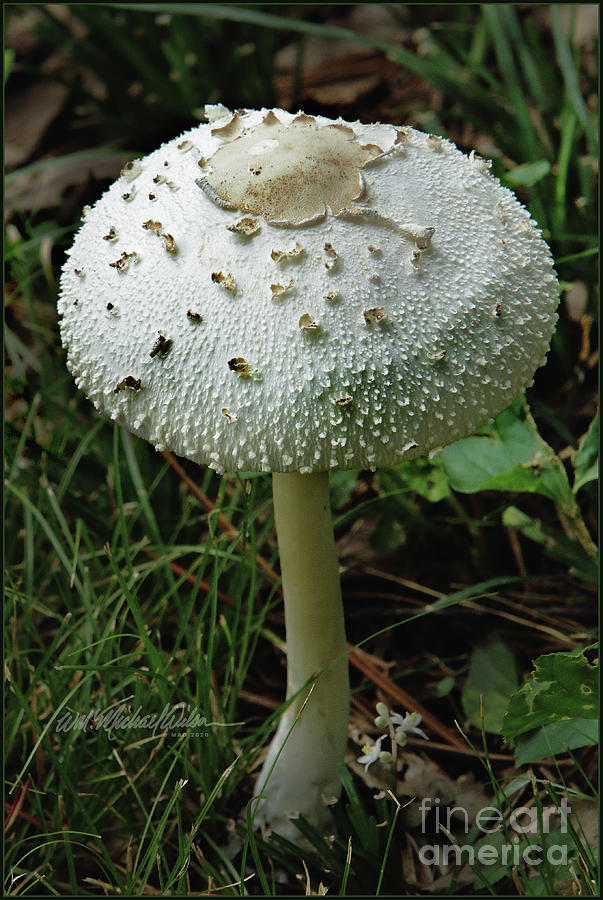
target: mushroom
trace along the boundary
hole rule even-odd
[[[256,820],[291,838],[299,834],[290,816],[301,813],[318,827],[328,826],[328,804],[340,791],[338,768],[346,748],[349,702],[346,644],[338,564],[329,509],[328,476],[333,468],[375,469],[425,454],[465,436],[503,410],[529,384],[546,355],[557,318],[558,286],[549,250],[525,207],[480,164],[443,138],[389,125],[352,123],[279,110],[237,111],[211,106],[209,120],[132,164],[87,214],[63,269],[59,310],[68,368],[98,410],[154,444],[222,472],[248,470],[273,472],[274,509],[284,593],[289,700],[259,775]],[[167,160],[177,192],[155,188],[154,177]],[[152,354],[158,335],[169,335],[171,352]],[[168,254],[156,233],[172,235],[178,252]],[[106,294],[119,305],[120,317],[106,316]],[[128,204],[122,199],[135,172],[137,191]],[[283,280],[282,248],[288,252],[291,281]],[[102,240],[113,226],[116,241]]]

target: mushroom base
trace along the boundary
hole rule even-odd
[[[341,785],[337,768],[343,761],[346,747],[349,710],[349,685],[347,651],[338,562],[334,540],[328,492],[328,474],[273,473],[274,507],[284,596],[287,655],[287,698],[294,698],[282,717],[258,780],[258,794],[263,795],[257,806],[255,821],[290,839],[299,841],[300,834],[292,817],[300,813],[318,829],[326,828],[329,822],[329,804],[339,796]]]

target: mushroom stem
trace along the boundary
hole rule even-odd
[[[327,474],[273,473],[274,508],[284,595],[287,657],[287,698],[297,695],[282,717],[260,774],[257,787],[263,798],[258,805],[256,822],[270,825],[273,830],[291,839],[299,839],[299,832],[290,819],[291,814],[300,813],[318,828],[327,825],[329,817],[326,801],[338,796],[341,786],[337,770],[345,755],[349,710],[349,683],[346,640],[338,563],[331,520]]]

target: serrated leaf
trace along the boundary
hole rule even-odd
[[[600,438],[599,415],[599,408],[581,445],[574,457],[575,478],[573,489],[575,494],[582,486],[599,478],[599,446]]]
[[[501,733],[503,718],[509,699],[518,686],[518,678],[515,660],[509,648],[500,640],[494,640],[476,648],[472,655],[468,676],[462,691],[462,703],[465,714],[471,724],[481,728],[481,710],[483,702],[484,726],[486,731],[497,734]]]
[[[477,435],[457,441],[442,450],[440,456],[452,488],[463,493],[473,493],[483,490],[504,490],[542,494],[557,502],[568,515],[575,515],[576,505],[563,465],[552,449],[540,436],[524,398],[518,398],[505,410],[498,415],[492,425],[484,426]]]
[[[538,657],[534,663],[535,669],[526,683],[510,699],[504,719],[502,732],[506,741],[511,741],[520,735],[549,724],[575,719],[597,719],[599,714],[599,698],[597,665],[589,663],[582,648],[573,651],[553,653]]]
[[[597,720],[588,718],[573,718],[562,722],[557,722],[546,725],[533,732],[520,736],[516,742],[515,753],[515,761],[518,766],[538,762],[548,757],[566,753],[571,750],[586,746],[597,745],[599,737],[599,724]]]

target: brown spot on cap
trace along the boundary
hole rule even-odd
[[[236,286],[231,274],[224,275],[222,272],[214,272],[211,276],[212,282],[218,284],[227,290],[231,292],[236,292]]]
[[[234,233],[249,237],[257,233],[260,229],[259,220],[252,217],[244,217],[232,225],[227,226],[228,230]]]
[[[160,236],[163,238],[165,247],[168,252],[173,253],[176,251],[176,247],[174,238],[171,234],[167,233],[162,233]]]
[[[175,241],[172,235],[161,231],[162,223],[158,221],[148,220],[141,225],[143,229],[152,231],[164,240],[165,249],[172,253],[176,251]]]
[[[305,251],[302,245],[297,241],[294,248],[288,251],[281,251],[273,250],[271,253],[272,260],[276,262],[281,262],[289,260],[297,259],[303,255]]]
[[[228,360],[228,365],[229,369],[239,374],[244,375],[249,375],[249,367],[247,362],[244,358],[240,357],[236,357]]]
[[[166,357],[172,348],[173,341],[160,333],[158,338],[155,342],[149,356],[153,357],[157,356],[162,359]]]
[[[121,170],[120,175],[128,182],[134,181],[142,172],[142,165],[138,159],[127,162]]]
[[[126,389],[127,388],[134,391],[140,391],[141,387],[141,380],[139,377],[138,379],[133,376],[129,375],[124,378],[123,380],[118,383],[113,392],[118,393]]]
[[[294,283],[293,279],[290,279],[286,285],[276,284],[271,284],[271,290],[273,295],[277,296],[281,295],[285,293],[291,289]]]
[[[381,321],[387,317],[386,310],[382,307],[377,307],[364,310],[364,319],[366,324],[370,324]]]
[[[307,312],[300,317],[299,324],[300,329],[305,330],[314,331],[320,328],[319,322],[315,321]]]
[[[331,243],[327,242],[324,246],[324,250],[329,258],[325,263],[325,267],[329,270],[333,269],[336,264],[338,255]]]
[[[110,267],[116,268],[118,271],[123,272],[127,271],[131,263],[138,260],[138,254],[134,251],[129,253],[125,251],[123,251],[119,259],[111,263],[109,263]]]

